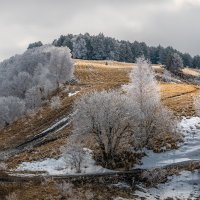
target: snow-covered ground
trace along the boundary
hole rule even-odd
[[[76,174],[74,169],[71,168],[66,160],[67,160],[65,155],[65,160],[63,156],[57,159],[51,158],[49,158],[41,161],[29,162],[24,162],[19,165],[17,169],[17,170],[22,171],[22,170],[33,171],[45,171],[50,174],[53,175],[59,175],[72,174]],[[91,150],[87,149],[85,149],[86,153],[85,158],[82,165],[81,169],[81,173],[96,173],[111,172],[111,170],[109,170],[95,164],[95,162],[92,157],[92,153]]]
[[[185,135],[184,141],[181,145],[179,149],[175,150],[168,151],[160,153],[155,153],[151,151],[146,151],[147,155],[142,160],[143,164],[136,167],[143,168],[152,168],[166,165],[183,161],[192,160],[200,160],[200,117],[193,117],[191,118],[183,118],[178,126],[179,130]],[[70,167],[66,167],[66,163],[63,157],[61,157],[58,159],[49,158],[45,160],[33,162],[25,162],[19,165],[18,170],[42,171],[46,171],[51,174],[72,174],[75,172]],[[92,153],[88,153],[81,173],[86,173],[101,172],[108,171],[100,166],[96,166],[91,154]],[[58,122],[67,120],[67,117]],[[58,124],[54,124],[51,128]]]
[[[154,153],[151,151],[146,151],[147,155],[142,160],[142,165],[136,167],[143,168],[152,168],[174,163],[191,160],[200,160],[200,117],[194,117],[190,118],[183,118],[177,128],[183,133],[184,137],[184,142],[181,144],[179,149],[160,153]],[[196,171],[195,173],[183,171],[185,172],[181,172],[179,176],[172,176],[167,183],[159,185],[155,188],[146,189],[148,188],[142,188],[134,193],[139,197],[134,199],[139,199],[158,200],[156,199],[162,200],[167,199],[167,197],[175,199],[187,200],[188,199],[193,200],[200,199],[200,172]]]
[[[183,133],[184,137],[184,142],[181,144],[179,149],[160,153],[154,153],[151,151],[146,151],[147,155],[142,160],[143,164],[136,167],[145,168],[152,168],[162,166],[173,163],[190,160],[200,160],[200,117],[193,117],[191,118],[183,118],[179,124],[178,129]],[[192,200],[200,199],[200,172],[196,171],[192,173],[192,172],[185,171],[180,173],[180,175],[170,177],[168,181],[164,184],[160,184],[155,188],[146,188],[142,187],[136,191],[134,195],[137,195],[133,199],[163,200],[169,197],[171,198],[184,200],[188,199]],[[52,175],[75,174],[75,170],[66,164],[64,157],[61,157],[57,159],[49,158],[41,161],[31,162],[25,162],[19,165],[17,169],[20,171],[24,170],[31,171],[46,171]],[[92,157],[92,150],[85,149],[87,153],[86,154],[84,162],[81,169],[82,173],[98,173],[107,172],[111,171],[95,164],[95,162]],[[124,198],[119,197],[114,199],[120,200]]]
[[[168,198],[186,200],[190,199],[191,200],[196,200],[200,199],[200,172],[197,171],[193,172],[183,171],[177,176],[173,175],[175,176],[170,177],[169,181],[164,184],[159,185],[155,188],[151,188],[147,189],[142,187],[134,193],[136,194],[135,195],[139,197],[133,199],[137,200],[145,199],[150,200],[164,200]]]
[[[72,93],[68,93],[69,98],[70,97],[75,95],[79,93],[79,91],[76,91]]]
[[[184,142],[179,146],[181,147],[175,150],[167,151],[160,153],[155,153],[151,151],[146,151],[147,156],[143,157],[142,162],[143,164],[139,166],[136,167],[141,168],[151,168],[163,166],[184,161],[193,160],[200,160],[200,118],[198,117],[194,117],[190,118],[183,118],[180,123],[179,122],[178,128],[180,131],[185,137],[184,138]]]

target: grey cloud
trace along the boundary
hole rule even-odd
[[[71,1],[67,0],[0,0],[0,24],[1,28],[0,41],[0,60],[6,58],[16,53],[20,53],[24,51],[29,43],[40,40],[46,43],[50,43],[61,34],[75,33],[75,34],[88,32],[92,34],[97,34],[102,31],[107,35],[121,39],[133,41],[135,40],[144,41],[151,45],[156,45],[160,44],[165,46],[170,45],[182,51],[194,54],[200,54],[198,44],[200,32],[200,28],[197,24],[200,17],[200,0],[123,0],[75,0]]]

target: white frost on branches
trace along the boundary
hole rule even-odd
[[[0,111],[1,115],[0,120],[0,129],[6,124],[11,122],[21,115],[25,111],[29,109],[34,109],[40,106],[42,102],[53,90],[57,89],[62,84],[69,81],[73,78],[74,67],[73,66],[73,62],[71,58],[71,54],[69,49],[65,47],[55,47],[51,45],[45,45],[43,46],[27,50],[24,54],[11,57],[11,58],[0,63],[0,96],[1,100],[0,105]],[[14,106],[14,102],[13,98],[15,98],[18,106]],[[7,117],[9,111],[13,115],[12,117],[10,113]],[[12,100],[12,105],[10,103]]]
[[[115,154],[120,148],[121,143],[126,139],[129,140],[130,131],[130,117],[131,119],[130,110],[131,105],[128,98],[126,96],[114,91],[103,91],[101,92],[96,92],[82,96],[82,98],[75,103],[74,109],[76,112],[74,119],[75,134],[92,134],[94,137],[101,151],[104,162],[109,166],[112,162]]]
[[[160,91],[159,86],[155,78],[155,74],[152,68],[150,63],[142,57],[137,59],[137,65],[130,74],[131,83],[123,88],[127,91],[127,95],[132,99],[132,103],[134,108],[134,124],[135,122],[134,129],[134,136],[138,138],[139,145],[142,149],[145,146],[150,145],[153,141],[155,137],[163,137],[164,134],[173,133],[176,128],[176,121],[172,112],[167,108],[162,105],[160,98]]]

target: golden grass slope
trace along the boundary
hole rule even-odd
[[[133,65],[129,63],[125,63],[101,61],[89,61],[75,60],[75,76],[78,78],[79,82],[73,85],[69,86],[66,85],[62,88],[60,93],[54,94],[60,96],[62,103],[60,108],[56,110],[51,109],[49,103],[47,103],[34,115],[30,116],[26,116],[20,119],[0,132],[0,150],[16,146],[31,137],[37,134],[42,130],[46,128],[56,120],[65,114],[70,112],[73,106],[73,102],[83,94],[87,92],[91,92],[97,90],[120,88],[123,84],[127,84],[129,81],[129,73],[131,70]],[[185,83],[175,84],[160,83],[162,102],[176,113],[174,114],[181,116],[194,115],[193,102],[193,96],[199,92],[199,88],[194,85],[189,85]],[[70,135],[71,129],[72,128],[68,127],[59,132],[57,139],[34,149],[30,152],[21,153],[8,161],[12,166],[23,161],[35,160],[47,157],[53,157],[59,154],[59,149],[64,143],[66,138]],[[65,91],[68,86],[68,91],[80,91],[77,96],[68,97],[68,93]],[[162,73],[162,67],[158,66],[155,66],[157,73]]]

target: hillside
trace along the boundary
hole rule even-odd
[[[49,102],[45,102],[41,108],[36,112],[23,117],[7,127],[0,132],[0,145],[1,157],[8,166],[9,170],[16,169],[18,165],[24,162],[28,162],[42,160],[46,158],[58,158],[60,154],[60,147],[64,145],[73,128],[69,121],[64,121],[72,111],[74,101],[84,94],[88,92],[119,88],[123,85],[129,83],[129,73],[134,65],[131,63],[127,63],[107,61],[99,61],[75,60],[75,76],[78,82],[74,82],[69,85],[64,85],[52,96],[59,96],[61,100],[61,106],[57,109],[52,109]],[[199,93],[199,86],[197,85],[191,84],[181,79],[177,82],[164,82],[161,77],[162,77],[164,69],[159,65],[154,65],[153,67],[156,73],[160,87],[162,103],[174,111],[175,115],[179,117],[186,116],[192,116],[195,114],[193,106],[193,96]],[[53,195],[48,199],[54,199],[56,194],[55,188],[52,186],[56,183],[50,180],[45,180],[48,181],[44,183],[45,187],[40,187],[39,183],[32,182],[25,185],[26,190],[16,183],[15,186],[6,184],[0,186],[0,196],[10,190],[14,191],[14,189],[18,195],[24,190],[21,200],[30,199],[47,199],[46,195],[50,192]],[[97,196],[101,194],[103,198],[110,199],[109,195],[116,193],[119,196],[123,196],[128,198],[131,193],[130,189],[122,190],[124,189],[109,188],[103,186],[101,191],[97,192]],[[183,69],[183,73],[187,76],[191,78],[191,76],[199,76],[200,72],[198,70],[188,69]],[[92,190],[93,192],[98,190],[98,186],[94,185],[92,186],[85,185],[86,190],[91,187],[88,191]],[[57,131],[47,131],[49,127],[56,127],[60,123]],[[45,133],[46,135],[41,135],[41,133]],[[174,79],[178,79],[177,77],[173,77]],[[39,137],[35,138],[39,133]],[[97,197],[91,199],[99,199]]]

